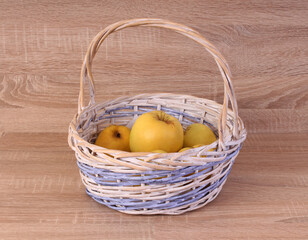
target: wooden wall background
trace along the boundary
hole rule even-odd
[[[183,239],[187,236],[206,232],[208,237],[222,237],[230,236],[246,239],[256,236],[264,238],[271,236],[306,238],[307,230],[304,226],[308,221],[307,163],[308,139],[308,1],[170,1],[98,1],[0,0],[0,193],[0,239],[14,239],[23,236],[33,238],[64,236],[68,239],[82,239],[88,234],[94,238],[103,233],[110,239],[128,238],[137,239],[153,239],[165,233],[166,239]],[[87,198],[81,185],[73,153],[68,147],[66,142],[68,125],[77,110],[80,68],[87,46],[96,33],[108,25],[120,20],[140,17],[158,17],[181,23],[196,29],[217,46],[229,63],[231,70],[241,116],[248,129],[248,139],[221,197],[206,209],[177,218],[165,217],[152,218],[130,217],[99,206]],[[145,92],[167,92],[189,94],[222,102],[223,84],[213,60],[200,46],[188,39],[173,32],[161,29],[140,27],[123,30],[109,37],[95,60],[94,71],[98,101]],[[229,226],[228,230],[222,231],[214,227]],[[243,189],[251,194],[233,194]],[[144,224],[142,230],[132,223]],[[169,230],[163,230],[163,222],[169,226]],[[176,234],[179,227],[183,229],[182,235]],[[291,226],[289,232],[284,232],[285,226]],[[252,230],[250,223],[254,223],[256,230]],[[115,226],[120,224],[122,231]],[[282,193],[288,189],[287,195]],[[246,226],[244,230],[238,226]]]
[[[47,1],[2,1],[0,18],[1,26],[0,54],[1,66],[1,87],[0,102],[4,118],[1,122],[1,132],[33,131],[35,125],[35,132],[46,132],[46,125],[53,126],[47,132],[66,132],[68,123],[76,110],[81,62],[90,41],[99,30],[116,21],[138,17],[160,17],[184,24],[196,29],[213,42],[226,58],[231,69],[241,115],[247,126],[249,133],[290,133],[308,131],[308,83],[307,22],[307,1],[253,1],[210,3],[206,1],[152,1],[120,1],[116,4],[112,1],[95,1],[90,4],[80,1],[62,1],[51,3]],[[170,31],[161,29],[140,27],[124,30],[111,36],[103,46],[95,64],[95,75],[98,95],[100,100],[114,98],[118,96],[143,92],[164,92],[185,93],[208,98],[222,102],[223,87],[221,78],[213,60],[199,45],[184,37]]]

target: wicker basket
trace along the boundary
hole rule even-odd
[[[78,104],[78,112],[70,123],[68,141],[70,146],[75,152],[82,181],[86,187],[86,192],[96,201],[118,211],[130,214],[179,214],[199,208],[215,199],[225,183],[234,161],[246,137],[244,126],[238,115],[238,109],[230,77],[230,72],[226,61],[216,48],[196,31],[182,25],[159,19],[134,19],[118,22],[107,27],[96,35],[90,44],[82,66]],[[138,26],[150,26],[171,29],[192,39],[202,45],[215,59],[224,81],[224,100],[222,105],[210,100],[186,95],[179,95],[166,93],[150,94],[143,94],[131,97],[124,97],[101,103],[95,103],[94,83],[92,73],[92,62],[99,48],[108,35],[125,28]],[[106,149],[93,144],[98,133],[104,128],[111,124],[124,125],[130,128],[141,113],[160,109],[178,118],[184,129],[189,125],[196,122],[204,124],[212,128],[218,138],[213,144],[192,149],[178,153],[127,152],[116,150]],[[84,89],[85,81],[89,81],[90,95],[89,105],[85,106],[84,101]],[[227,107],[230,100],[232,110]],[[214,147],[215,151],[209,151]]]

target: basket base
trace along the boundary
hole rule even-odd
[[[179,201],[170,201],[162,200],[158,201],[152,200],[147,202],[145,201],[138,201],[137,200],[135,204],[119,205],[125,203],[125,199],[119,199],[103,198],[91,193],[86,189],[86,193],[97,202],[110,208],[126,214],[139,215],[178,215],[186,212],[195,210],[200,208],[204,206],[212,201],[217,197],[226,181],[230,170],[224,177],[213,184],[201,187],[202,190],[198,192],[199,189],[194,189],[185,195],[190,196],[186,201],[183,200],[184,196],[183,197],[179,196],[177,197]],[[132,203],[131,199],[129,202]]]

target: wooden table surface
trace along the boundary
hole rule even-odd
[[[18,239],[195,239],[308,239],[308,34],[308,5],[307,1],[137,1],[19,1],[0,0],[0,238],[5,240]],[[150,17],[163,18],[184,24],[196,29],[213,42],[226,58],[233,74],[233,80],[241,116],[248,130],[248,137],[227,181],[221,193],[216,200],[201,209],[178,216],[132,216],[120,213],[98,204],[85,194],[85,189],[81,182],[73,151],[67,145],[68,124],[77,110],[80,68],[87,46],[96,33],[108,25],[117,21],[138,17]],[[192,41],[167,30],[141,27],[122,31],[110,36],[101,48],[94,65],[97,101],[145,92],[167,92],[189,94],[222,102],[223,84],[213,60],[202,48]]]

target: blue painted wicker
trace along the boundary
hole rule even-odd
[[[185,26],[159,19],[134,19],[116,23],[103,30],[94,38],[89,47],[81,71],[80,91],[78,105],[78,112],[74,117],[70,125],[68,141],[70,146],[75,152],[82,181],[86,187],[86,193],[96,201],[112,209],[131,214],[178,214],[199,208],[214,200],[221,190],[246,137],[246,132],[243,124],[238,115],[238,110],[227,63],[215,47],[197,32]],[[160,27],[171,29],[189,37],[204,46],[207,51],[214,57],[224,80],[225,93],[223,106],[211,100],[185,95],[179,95],[166,93],[150,94],[142,94],[130,97],[124,97],[102,103],[95,103],[94,84],[92,73],[92,61],[101,44],[109,34],[127,27],[140,26]],[[167,153],[127,152],[103,148],[93,144],[99,132],[111,124],[123,125],[131,127],[140,114],[155,110],[162,110],[180,120],[184,129],[191,124],[197,122],[209,126],[217,136],[217,141],[209,145],[191,149],[180,153]],[[84,87],[85,81],[89,81],[90,93],[90,101],[88,105],[84,106]],[[230,101],[232,109],[227,108]]]

